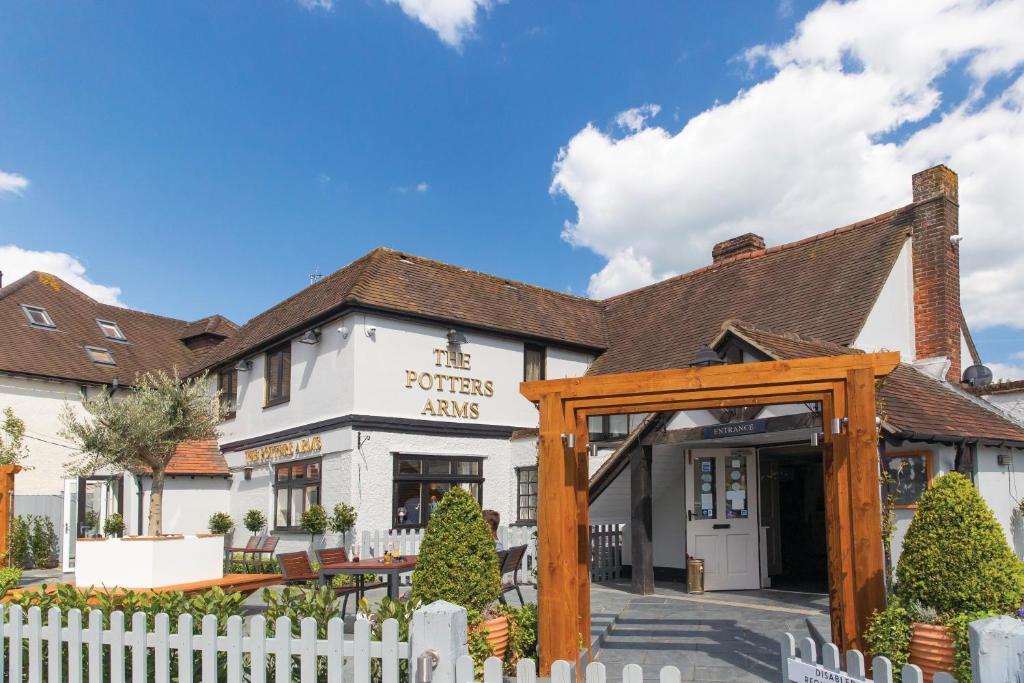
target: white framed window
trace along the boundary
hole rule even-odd
[[[85,351],[94,363],[104,365],[116,366],[116,361],[110,352],[106,349],[100,347],[90,346],[85,346]]]
[[[128,340],[120,329],[117,323],[112,321],[96,319],[97,324],[105,336],[109,339],[123,342]]]
[[[56,329],[56,326],[51,318],[45,308],[23,304],[21,307],[31,325],[44,328]]]

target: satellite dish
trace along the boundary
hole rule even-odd
[[[968,367],[964,372],[962,378],[962,382],[970,386],[979,387],[984,387],[990,384],[993,378],[993,374],[991,370],[985,366],[980,364]]]

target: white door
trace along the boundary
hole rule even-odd
[[[74,561],[78,527],[78,479],[70,479],[64,481],[63,516],[64,522],[62,532],[62,568],[64,572],[70,572],[74,570]]]
[[[705,590],[733,590],[756,589],[760,587],[758,542],[756,458],[753,449],[691,450],[688,463],[691,474],[688,478],[687,551],[692,557],[703,560]]]
[[[75,546],[78,538],[100,536],[109,511],[111,508],[111,489],[108,480],[86,480],[84,486],[84,504],[80,500],[80,481],[76,479],[65,480],[63,508],[64,512],[64,523],[62,543],[62,567],[65,572],[73,571],[75,564]],[[80,509],[84,509],[84,516],[80,517]]]

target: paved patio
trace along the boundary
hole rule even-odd
[[[595,659],[608,665],[608,681],[621,680],[622,667],[630,662],[643,665],[645,679],[657,681],[661,667],[670,664],[680,669],[683,681],[720,682],[774,682],[778,680],[778,634],[788,631],[799,637],[809,635],[805,619],[809,619],[826,635],[829,628],[827,595],[766,590],[721,592],[693,595],[686,593],[680,584],[659,583],[653,596],[640,597],[628,593],[628,583],[594,586],[594,598],[613,603],[612,592],[625,597],[622,608],[595,650]]]

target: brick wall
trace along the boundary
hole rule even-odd
[[[960,288],[958,247],[951,242],[950,237],[958,233],[958,183],[956,174],[946,166],[939,165],[913,175],[913,200],[916,205],[913,224],[913,254],[916,355],[918,359],[942,356],[951,360],[951,366],[946,378],[953,383],[960,380]]]

